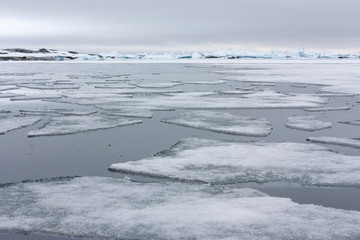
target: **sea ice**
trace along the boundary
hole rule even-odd
[[[348,121],[338,122],[340,123],[352,125],[360,126],[360,120],[355,120],[353,121]]]
[[[110,112],[103,112],[101,113],[107,115],[112,116],[129,117],[146,118],[151,118],[153,117],[153,113],[148,109],[125,108],[121,108],[123,109],[118,109],[114,111]]]
[[[4,134],[9,131],[25,127],[31,125],[32,125],[40,121],[42,119],[38,117],[7,117],[1,116],[0,119],[0,134]]]
[[[57,85],[51,84],[53,85],[38,84],[34,84],[31,83],[27,84],[17,84],[18,87],[23,87],[33,89],[51,90],[71,89],[79,89],[80,87],[81,86],[71,85]]]
[[[360,215],[359,211],[353,211],[330,208],[308,204],[298,204],[287,198],[272,197],[255,190],[247,188],[241,189],[232,189],[203,185],[167,182],[168,183],[136,183],[121,179],[98,177],[79,177],[81,178],[37,181],[4,185],[0,187],[0,230],[4,232],[49,233],[77,237],[100,239],[204,239],[220,239],[224,240],[235,239],[275,240],[296,239],[360,239]]]
[[[132,85],[142,88],[170,88],[175,86],[182,85],[182,83],[170,82],[155,82],[153,83],[132,83]]]
[[[196,85],[218,85],[226,83],[227,82],[223,80],[209,81],[200,81],[197,80],[193,81],[174,81],[172,82],[186,84],[191,85],[189,84]]]
[[[117,127],[142,123],[143,122],[138,120],[116,119],[111,119],[93,115],[88,116],[66,116],[52,117],[49,123],[46,123],[44,126],[37,130],[30,131],[27,135],[30,137],[45,136],[64,135],[103,129],[107,129]]]
[[[306,140],[317,143],[331,144],[345,146],[349,147],[360,148],[360,141],[355,139],[346,138],[330,137],[310,137]]]
[[[345,107],[324,107],[310,108],[306,108],[303,110],[312,112],[327,111],[338,111],[349,110],[352,108],[348,107],[344,106]]]
[[[343,155],[331,151],[327,148],[313,144],[305,144],[288,142],[278,143],[254,142],[230,142],[192,138],[182,140],[170,150],[143,160],[112,164],[108,170],[165,178],[183,181],[197,181],[216,184],[224,184],[254,182],[293,182],[306,185],[360,186],[360,157]]]
[[[182,126],[190,127],[223,133],[239,135],[256,136],[261,137],[269,135],[272,129],[271,124],[269,121],[263,118],[245,117],[238,116],[231,114],[222,112],[202,111],[193,111],[187,112],[174,117],[161,120],[162,122],[174,124]]]
[[[291,128],[308,131],[314,131],[323,129],[330,128],[332,127],[332,123],[328,122],[321,121],[316,119],[316,116],[292,116],[294,117],[289,117],[286,124],[285,123],[286,127]]]

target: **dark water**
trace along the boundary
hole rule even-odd
[[[189,128],[163,123],[158,120],[173,116],[188,110],[164,111],[155,112],[153,119],[144,119],[142,124],[70,135],[60,136],[27,138],[26,133],[41,126],[50,116],[43,117],[43,121],[27,128],[12,131],[0,136],[0,183],[18,182],[27,179],[50,178],[60,176],[95,176],[124,177],[123,174],[110,172],[106,169],[113,163],[137,160],[151,156],[162,150],[168,149],[181,138],[192,137],[226,140],[255,140],[281,142],[286,141],[305,143],[308,136],[331,136],[355,138],[359,138],[359,126],[346,125],[337,122],[360,119],[360,97],[330,97],[327,106],[349,106],[353,108],[348,111],[318,112],[306,112],[301,109],[253,109],[231,110],[226,111],[241,116],[263,117],[268,119],[274,128],[268,137],[253,137],[230,135]],[[195,80],[218,80],[221,76],[210,71],[228,69],[218,65],[206,68],[197,66],[185,67],[181,64],[130,64],[98,63],[0,63],[1,72],[41,72],[43,76],[65,79],[67,74],[97,74],[130,73],[132,78],[143,78],[149,80],[163,81]],[[306,204],[313,204],[343,209],[360,211],[360,189],[348,187],[308,187],[278,183],[276,184],[237,184],[232,187],[249,187],[254,188],[273,196],[290,198],[296,202]],[[319,120],[333,122],[333,128],[310,132],[291,129],[285,127],[286,120],[290,115],[316,115]],[[50,108],[70,108],[76,110],[93,110],[94,107],[36,101],[9,103],[0,102],[0,110],[10,110],[15,114],[19,109],[32,108],[46,106]],[[241,87],[250,87],[250,83],[229,81],[225,84],[219,85],[184,85],[171,88],[192,91],[232,90]],[[276,83],[275,86],[253,86],[255,90],[268,88],[285,93],[289,92],[314,93],[320,90],[321,86],[309,85],[305,88],[293,88],[290,83]],[[65,237],[31,234],[27,235],[12,233],[0,233],[0,239],[70,239]],[[333,150],[348,155],[360,155],[360,149],[331,145],[327,146]],[[155,181],[141,176],[130,176],[136,181]],[[0,76],[0,80],[8,77]]]

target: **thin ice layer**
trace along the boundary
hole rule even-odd
[[[289,117],[286,124],[286,127],[291,128],[308,131],[313,131],[329,128],[333,127],[331,122],[327,122],[321,121],[316,119],[316,116],[292,116],[294,117]]]
[[[324,107],[310,108],[306,108],[303,110],[312,112],[327,111],[338,111],[349,110],[352,108],[345,106],[341,107]]]
[[[267,120],[263,118],[245,117],[238,116],[231,114],[223,112],[201,111],[190,111],[192,112],[187,112],[174,117],[161,120],[163,122],[189,127],[230,134],[253,136],[266,136],[270,134],[272,128],[271,123]]]
[[[307,140],[312,142],[328,144],[331,144],[345,146],[349,147],[360,148],[360,141],[355,139],[347,138],[329,137],[327,137],[323,136],[325,137],[309,137]]]
[[[116,119],[112,119],[98,116],[94,115],[84,116],[79,116],[74,115],[70,116],[63,116],[55,117],[51,118],[49,123],[45,124],[41,129],[31,131],[28,133],[28,137],[47,136],[62,135],[73,134],[77,133],[103,129],[107,129],[117,127],[142,123],[143,122],[138,120]]]
[[[129,107],[153,108],[157,108],[161,107],[166,108],[198,109],[229,109],[262,108],[294,108],[317,107],[322,103],[326,103],[327,100],[319,97],[303,94],[290,94],[292,95],[278,93],[271,91],[262,91],[244,95],[240,97],[217,96],[215,92],[196,92],[176,93],[165,95],[158,95],[150,98],[145,96],[138,97],[130,100],[123,100],[121,101]]]
[[[351,125],[360,126],[360,120],[353,120],[355,121],[350,121],[338,122],[340,123],[347,124]]]
[[[8,185],[0,187],[0,230],[7,232],[34,232],[58,234],[77,237],[87,237],[113,239],[241,239],[249,240],[258,239],[276,240],[289,239],[358,239],[360,235],[360,213],[356,211],[343,210],[313,205],[304,205],[292,202],[289,198],[270,197],[256,190],[246,188],[241,189],[218,188],[207,185],[201,185],[178,183],[136,183],[120,179],[97,177],[84,177],[80,178],[56,180],[42,182],[38,181]]]
[[[183,181],[197,181],[218,184],[224,184],[254,182],[276,182],[280,181],[297,183],[307,185],[360,186],[360,157],[343,155],[331,151],[324,147],[313,144],[305,144],[288,142],[278,143],[254,142],[230,142],[189,138],[181,141],[168,151],[156,156],[137,161],[131,161],[122,163],[112,164],[109,169],[116,171],[166,178]]]
[[[42,119],[38,117],[0,117],[0,134],[4,134],[9,131],[25,127],[31,125],[32,125],[40,121]]]

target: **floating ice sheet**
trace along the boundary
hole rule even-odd
[[[231,97],[218,95],[214,92],[196,92],[176,93],[165,95],[160,95],[149,98],[150,97],[139,97],[129,100],[124,101],[124,104],[135,107],[146,107],[153,108],[157,107],[191,109],[235,109],[258,108],[294,108],[317,107],[322,103],[327,103],[326,99],[314,96],[303,94],[293,94],[289,95],[285,94],[277,93],[273,91],[262,91],[244,95],[240,97]]]
[[[20,101],[37,100],[42,100],[55,99],[59,99],[63,96],[60,95],[52,94],[36,94],[38,95],[21,96],[16,96],[16,97],[9,99],[12,101]]]
[[[9,131],[25,127],[31,125],[32,125],[40,121],[42,119],[38,117],[5,117],[1,116],[0,119],[0,134],[4,134]]]
[[[133,83],[132,85],[142,88],[170,88],[175,86],[182,85],[182,83],[170,82],[155,82],[153,83]]]
[[[224,91],[220,91],[216,92],[219,94],[228,95],[241,95],[253,93],[252,91],[242,90],[226,90]]]
[[[172,82],[186,84],[191,85],[189,84],[196,85],[218,85],[226,83],[227,82],[223,80],[207,81],[200,81],[194,80],[196,81],[174,81]]]
[[[355,121],[350,121],[338,122],[340,123],[352,125],[360,126],[360,120],[353,120]]]
[[[83,177],[81,178],[56,180],[40,182],[39,181],[5,185],[0,188],[0,230],[4,232],[33,232],[48,233],[79,237],[89,237],[97,239],[208,239],[253,239],[257,240],[314,239],[358,239],[360,235],[360,213],[356,211],[343,210],[307,204],[304,205],[292,202],[289,198],[270,197],[256,190],[246,188],[241,189],[216,188],[206,185],[171,183],[136,183],[125,180],[99,177]]]
[[[291,128],[302,130],[310,131],[314,131],[324,129],[333,127],[331,122],[327,122],[321,121],[316,119],[316,116],[292,116],[294,117],[289,117],[286,124],[286,127]]]
[[[338,111],[349,110],[352,108],[345,106],[343,107],[324,107],[310,108],[306,108],[303,110],[311,112],[328,111]]]
[[[54,117],[50,119],[50,122],[46,124],[40,129],[31,131],[28,133],[28,137],[47,136],[64,135],[90,131],[103,129],[107,129],[117,127],[142,123],[143,122],[138,120],[116,119],[111,119],[93,115],[88,116],[66,116]]]
[[[239,135],[256,136],[260,137],[269,135],[271,131],[272,127],[270,122],[263,118],[244,117],[238,116],[231,114],[222,112],[202,111],[190,111],[192,112],[187,112],[174,117],[161,120],[162,122],[174,124],[182,126],[190,127],[223,133]]]
[[[281,143],[249,142],[229,142],[191,138],[182,140],[170,150],[156,156],[137,161],[131,161],[122,163],[112,164],[109,169],[111,170],[183,181],[197,181],[218,184],[224,184],[254,182],[276,182],[280,181],[297,183],[307,185],[360,186],[360,157],[343,155],[331,151],[324,147],[313,144],[304,144],[287,142]]]
[[[309,137],[307,140],[312,142],[328,144],[331,144],[345,146],[349,147],[360,148],[360,141],[355,139],[345,138],[331,137],[327,137],[323,136],[325,137]]]
[[[80,87],[81,86],[71,85],[54,85],[31,84],[20,84],[16,85],[19,87],[23,87],[33,89],[51,90],[68,89],[79,89]]]
[[[115,111],[109,112],[103,112],[101,113],[107,115],[112,116],[129,117],[146,118],[151,118],[153,117],[153,113],[148,109],[141,109],[127,108],[123,108]]]

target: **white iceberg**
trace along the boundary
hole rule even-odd
[[[17,129],[26,127],[30,125],[32,125],[42,120],[38,117],[9,117],[1,116],[0,119],[0,134],[4,134],[9,131]]]
[[[286,127],[301,130],[309,131],[313,131],[320,130],[333,127],[331,122],[327,122],[321,121],[316,119],[316,116],[292,116],[294,117],[289,117],[286,124],[285,125]]]
[[[224,240],[235,239],[275,240],[296,239],[359,239],[360,235],[360,215],[359,211],[353,211],[330,208],[308,204],[298,204],[287,198],[271,197],[251,188],[240,189],[216,188],[206,185],[171,183],[136,183],[121,179],[98,177],[80,177],[82,178],[37,181],[5,185],[0,187],[0,231],[5,232],[48,233],[68,236],[101,239],[171,239],[176,240],[195,239],[220,239]]]
[[[242,135],[262,137],[270,134],[272,128],[271,123],[267,120],[263,118],[246,117],[238,116],[228,113],[221,112],[203,111],[190,111],[171,118],[161,119],[162,122],[174,124],[182,126],[195,128],[217,132],[229,134]]]
[[[170,150],[156,156],[136,161],[112,164],[109,169],[110,170],[156,177],[167,178],[182,181],[191,181],[218,184],[225,184],[255,182],[261,183],[268,182],[293,182],[306,185],[360,186],[360,157],[343,155],[331,151],[327,148],[313,144],[305,144],[288,142],[278,143],[254,142],[229,142],[191,138],[180,141]]]
[[[49,122],[39,129],[28,132],[28,137],[49,136],[64,135],[103,129],[107,129],[117,127],[142,123],[142,121],[138,120],[116,119],[111,119],[103,117],[93,115],[87,116],[78,116],[66,116],[52,117]]]
[[[327,137],[323,136],[325,137],[309,137],[307,140],[311,142],[329,144],[331,144],[345,146],[349,147],[360,148],[360,141],[355,139],[346,138],[332,137]]]

